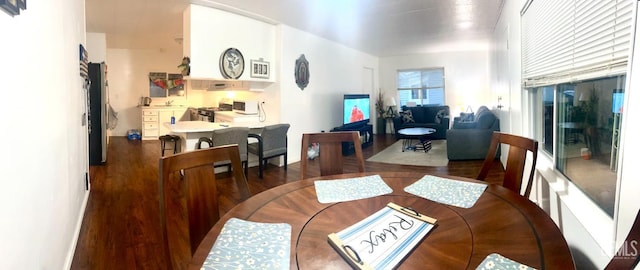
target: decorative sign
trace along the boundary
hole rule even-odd
[[[251,66],[250,76],[253,78],[263,78],[268,79],[270,76],[270,63],[263,60],[263,58],[258,59],[260,60],[250,60]]]
[[[310,74],[309,71],[309,63],[306,59],[303,53],[296,61],[295,64],[295,77],[296,83],[301,90],[305,90],[303,89],[308,86]]]
[[[20,13],[20,9],[26,9],[26,0],[0,0],[0,8],[1,8],[8,14],[12,16],[19,15]]]

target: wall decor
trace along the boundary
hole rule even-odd
[[[0,8],[1,8],[8,14],[13,16],[21,14],[20,13],[20,9],[18,4],[18,0],[0,0]],[[25,3],[25,8],[26,6],[26,1]],[[22,0],[25,1],[27,0]]]
[[[303,89],[308,86],[310,74],[309,69],[309,63],[306,59],[304,54],[303,54],[296,60],[295,65],[295,77],[296,83],[301,90],[305,90]]]
[[[270,76],[270,63],[263,60],[263,58],[261,58],[257,60],[252,60],[250,61],[251,67],[250,76],[253,78],[264,78],[268,79]]]
[[[234,48],[229,48],[221,54],[220,61],[220,70],[224,78],[229,79],[238,79],[242,74],[244,70],[244,59],[242,53],[238,49]]]
[[[18,4],[18,6],[21,10],[25,10],[26,8],[26,0],[17,0]]]

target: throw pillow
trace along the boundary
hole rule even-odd
[[[464,112],[460,113],[460,121],[463,122],[472,122],[474,119],[474,114],[473,112],[469,113],[465,113]]]
[[[446,115],[446,111],[444,110],[439,110],[436,114],[434,121],[435,123],[440,124],[442,121],[442,117],[443,119]]]
[[[408,111],[403,111],[399,113],[402,119],[402,122],[405,123],[413,123],[415,122],[413,118],[411,110],[406,110]]]

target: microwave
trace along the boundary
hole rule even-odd
[[[233,103],[232,108],[234,112],[244,114],[258,114],[258,102],[256,101],[233,101]]]

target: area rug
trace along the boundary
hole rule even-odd
[[[397,142],[370,158],[366,161],[376,162],[420,166],[447,166],[448,162],[446,147],[446,140],[436,140],[432,141],[432,149],[426,153],[421,150],[416,151],[408,150],[402,151],[403,140],[398,140]]]

